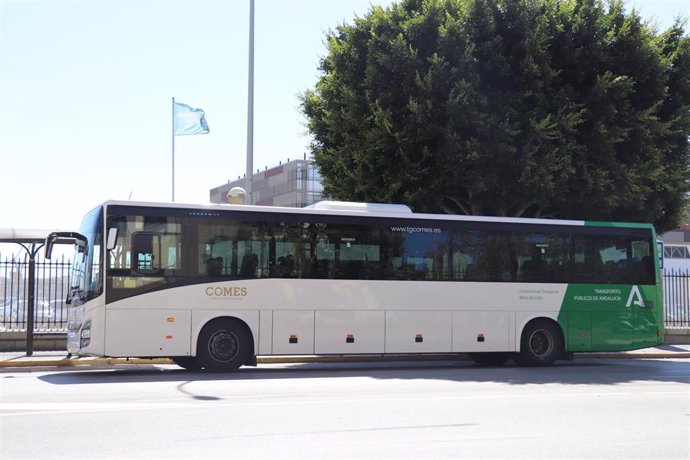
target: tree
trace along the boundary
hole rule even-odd
[[[375,7],[366,15],[327,33],[328,54],[321,61],[319,82],[302,96],[302,110],[313,138],[312,155],[324,179],[324,192],[335,199],[406,203],[416,211],[495,215],[654,222],[660,232],[676,227],[686,210],[690,164],[690,41],[681,22],[660,34],[634,11],[628,13],[622,1],[574,0],[406,0],[387,8]]]

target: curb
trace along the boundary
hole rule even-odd
[[[352,362],[419,361],[465,361],[469,359],[467,354],[442,355],[361,355],[343,356],[339,355],[321,356],[312,355],[302,356],[275,356],[257,357],[257,364],[327,363]],[[31,359],[18,358],[18,360],[0,361],[0,368],[27,367],[72,367],[98,365],[171,365],[175,363],[169,358],[89,358]],[[623,352],[601,352],[599,353],[575,353],[575,360],[580,359],[690,359],[690,352],[649,352],[645,353]]]
[[[470,359],[465,354],[441,355],[434,354],[430,355],[352,355],[348,356],[336,355],[329,355],[321,356],[315,355],[293,356],[271,356],[257,357],[257,364],[321,363],[356,362],[395,361],[423,361],[446,360],[458,361]],[[166,358],[74,358],[49,359],[33,358],[26,359],[22,357],[17,360],[0,361],[0,368],[15,367],[71,367],[91,365],[154,365],[158,364],[169,365],[175,364],[172,359]]]
[[[579,358],[590,359],[690,359],[690,352],[673,352],[669,353],[663,352],[654,352],[640,353],[628,352],[626,353],[604,352],[598,353],[575,353],[575,359]]]
[[[111,365],[134,364],[174,364],[169,358],[154,358],[150,359],[134,358],[73,358],[51,359],[30,359],[24,360],[18,360],[14,361],[10,360],[0,362],[0,368],[19,367],[71,367],[93,365]]]

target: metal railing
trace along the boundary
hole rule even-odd
[[[686,272],[671,270],[664,273],[664,295],[665,317],[665,327],[671,327],[686,328],[690,327],[690,272]]]
[[[34,320],[34,330],[66,330],[67,322],[67,314],[64,302],[68,292],[69,274],[71,265],[71,261],[63,256],[61,259],[46,260],[42,259],[37,260],[35,265]],[[15,330],[27,329],[28,282],[29,258],[24,255],[20,256],[4,257],[0,256],[0,328]]]
[[[71,261],[64,257],[50,260],[41,259],[36,262],[36,274],[34,321],[34,326],[36,331],[53,330],[67,330],[67,314],[64,302],[68,292]],[[16,256],[3,259],[0,255],[0,328],[21,330],[27,327],[28,272],[29,266],[28,256]],[[663,277],[666,327],[690,328],[690,272],[666,271]]]

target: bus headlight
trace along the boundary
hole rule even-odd
[[[69,332],[77,332],[81,326],[81,321],[69,321],[67,327]]]

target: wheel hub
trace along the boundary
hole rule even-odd
[[[238,340],[234,333],[227,331],[218,331],[209,339],[209,354],[215,359],[223,362],[232,360],[238,354]]]
[[[533,354],[539,357],[544,357],[548,355],[552,352],[554,346],[554,342],[552,337],[550,333],[545,330],[541,329],[536,331],[531,335],[529,343]]]

